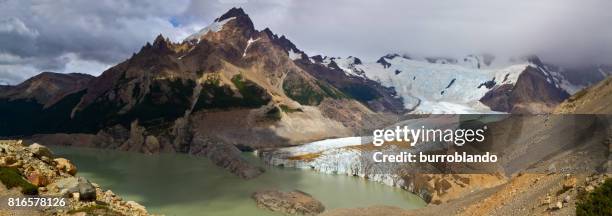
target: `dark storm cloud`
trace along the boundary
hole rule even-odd
[[[159,33],[174,37],[180,30],[173,27],[168,18],[175,14],[179,14],[184,11],[188,1],[124,1],[91,1],[69,0],[2,0],[0,4],[0,78],[7,80],[12,83],[18,82],[41,71],[78,72],[97,74],[101,73],[104,69],[126,58]],[[78,69],[87,71],[73,71]]]
[[[612,6],[612,2],[604,0],[496,0],[428,1],[406,0],[369,1],[349,0],[201,0],[160,1],[156,0],[118,0],[92,1],[70,0],[0,0],[0,79],[13,83],[18,82],[43,70],[66,72],[82,72],[96,74],[126,58],[160,33],[177,41],[205,26],[233,6],[243,7],[253,20],[258,30],[269,26],[275,33],[287,35],[297,46],[311,54],[320,54],[336,56],[357,56],[370,60],[392,52],[423,56],[443,56],[458,57],[468,54],[485,52],[501,55],[539,54],[546,60],[564,63],[610,63],[612,59],[612,28],[608,28],[612,18],[608,11]]]

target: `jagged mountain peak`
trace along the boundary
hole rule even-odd
[[[243,9],[239,7],[238,8],[234,7],[218,18],[213,21],[217,22],[222,21],[233,17],[236,18],[247,18],[250,20],[249,16],[245,13]]]
[[[171,43],[169,39],[164,37],[162,34],[159,34],[155,39],[152,45],[152,47],[158,48],[162,48],[167,47],[171,45]]]
[[[171,42],[169,38],[165,37],[161,34],[159,34],[153,41],[152,43],[148,42],[141,48],[139,52],[134,54],[135,55],[139,55],[149,53],[164,53],[171,52],[174,46],[172,42]]]
[[[215,22],[220,22],[231,19],[235,19],[236,23],[235,27],[240,28],[244,31],[250,34],[251,33],[255,31],[254,25],[252,21],[248,15],[246,14],[242,8],[238,8],[234,7],[224,14],[215,20]]]
[[[270,30],[267,26],[264,30],[261,31],[269,37],[269,38],[273,39],[277,39],[279,37],[271,31],[271,28]]]
[[[168,39],[166,38],[161,34],[159,34],[154,40],[154,44],[164,43],[168,42]]]
[[[529,55],[523,58],[530,63],[534,64],[538,66],[542,66],[544,65],[540,58],[536,55]]]
[[[185,38],[184,42],[199,42],[202,38],[206,37],[210,33],[214,33],[221,32],[224,28],[229,28],[232,33],[230,34],[239,34],[243,37],[248,39],[252,34],[256,32],[254,25],[252,21],[248,15],[240,8],[233,8],[218,18],[214,20],[214,22],[207,26],[203,28],[199,31]]]

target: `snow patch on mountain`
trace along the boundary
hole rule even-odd
[[[249,39],[247,42],[247,44],[243,52],[242,58],[243,57],[245,57],[249,47],[251,46],[251,44],[261,39],[259,38],[256,39],[250,38]]]
[[[541,70],[546,72],[545,74],[547,77],[547,81],[555,83],[556,86],[564,90],[569,94],[572,95],[584,88],[587,86],[573,84],[569,81],[562,75],[560,71],[555,71],[547,67],[543,67],[545,68],[540,68]]]
[[[293,49],[289,49],[288,52],[289,58],[292,60],[297,60],[302,58],[302,57],[301,53],[297,52],[294,52]]]
[[[344,71],[346,75],[351,76],[365,78],[367,78],[364,71],[358,68],[357,69],[357,65],[363,64],[362,63],[360,59],[351,56],[347,58],[333,57],[325,57],[323,60],[322,64],[323,64],[329,67],[337,67],[343,71]]]
[[[194,41],[199,42],[201,38],[210,32],[218,32],[222,30],[224,25],[228,22],[236,18],[237,17],[231,17],[223,20],[217,21],[216,21],[212,23],[208,26],[202,29],[196,33],[191,35],[184,39],[185,42],[189,42]]]

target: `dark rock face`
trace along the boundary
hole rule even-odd
[[[505,112],[512,110],[512,106],[510,100],[514,86],[510,84],[504,84],[493,89],[485,94],[480,100],[483,103],[491,108],[491,110]]]
[[[391,64],[385,60],[385,57],[382,57],[376,61],[378,63],[382,65],[383,65],[384,68],[387,68],[391,66]]]
[[[508,84],[496,87],[489,91],[485,95],[480,101],[495,111],[515,113],[549,113],[560,103],[565,99],[569,97],[569,94],[556,86],[551,79],[547,79],[542,70],[530,66],[523,71],[514,85]]]
[[[239,149],[232,145],[216,141],[212,139],[201,136],[197,136],[193,139],[189,154],[205,156],[218,166],[222,167],[239,176],[245,179],[251,179],[260,175],[265,171],[263,168],[254,166],[241,157]]]
[[[394,89],[390,88],[387,88],[372,80],[356,77],[349,76],[343,71],[337,67],[326,67],[325,65],[314,63],[314,64],[307,60],[300,60],[295,61],[297,65],[318,79],[325,81],[346,95],[359,101],[367,106],[374,111],[381,112],[402,113],[406,111],[401,98],[395,97],[396,93]]]
[[[494,77],[493,79],[480,84],[477,88],[480,88],[484,86],[485,87],[488,89],[490,89],[494,87],[497,84]]]
[[[289,215],[316,215],[321,213],[326,209],[321,202],[315,199],[310,195],[304,192],[296,190],[289,192],[285,192],[273,190],[265,191],[255,192],[252,197],[255,200],[258,207],[267,209],[272,211],[279,212]]]
[[[359,65],[363,63],[362,62],[361,59],[357,58],[358,57],[354,57],[353,56],[354,60],[353,64]]]
[[[322,63],[323,59],[324,58],[320,55],[316,55],[311,57],[314,61],[316,63]]]

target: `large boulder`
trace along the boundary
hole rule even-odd
[[[96,191],[94,186],[86,179],[82,177],[70,177],[61,179],[49,185],[48,188],[52,191],[50,192],[63,197],[68,197],[75,193],[79,193],[79,199],[85,201],[90,201],[96,199]]]
[[[267,209],[273,211],[291,215],[316,215],[322,213],[325,209],[322,203],[314,198],[310,195],[302,191],[296,190],[289,192],[285,192],[274,190],[255,192],[252,197],[255,200],[258,207]]]
[[[34,143],[28,147],[29,149],[32,153],[40,158],[44,156],[44,157],[53,158],[53,153],[46,147],[37,143]]]
[[[73,164],[68,160],[64,158],[57,158],[53,160],[56,162],[56,168],[69,174],[74,176],[77,172],[77,169],[75,165]]]
[[[143,151],[146,153],[152,154],[159,153],[160,149],[160,145],[159,141],[155,136],[151,135],[150,135],[145,138],[145,145]]]

